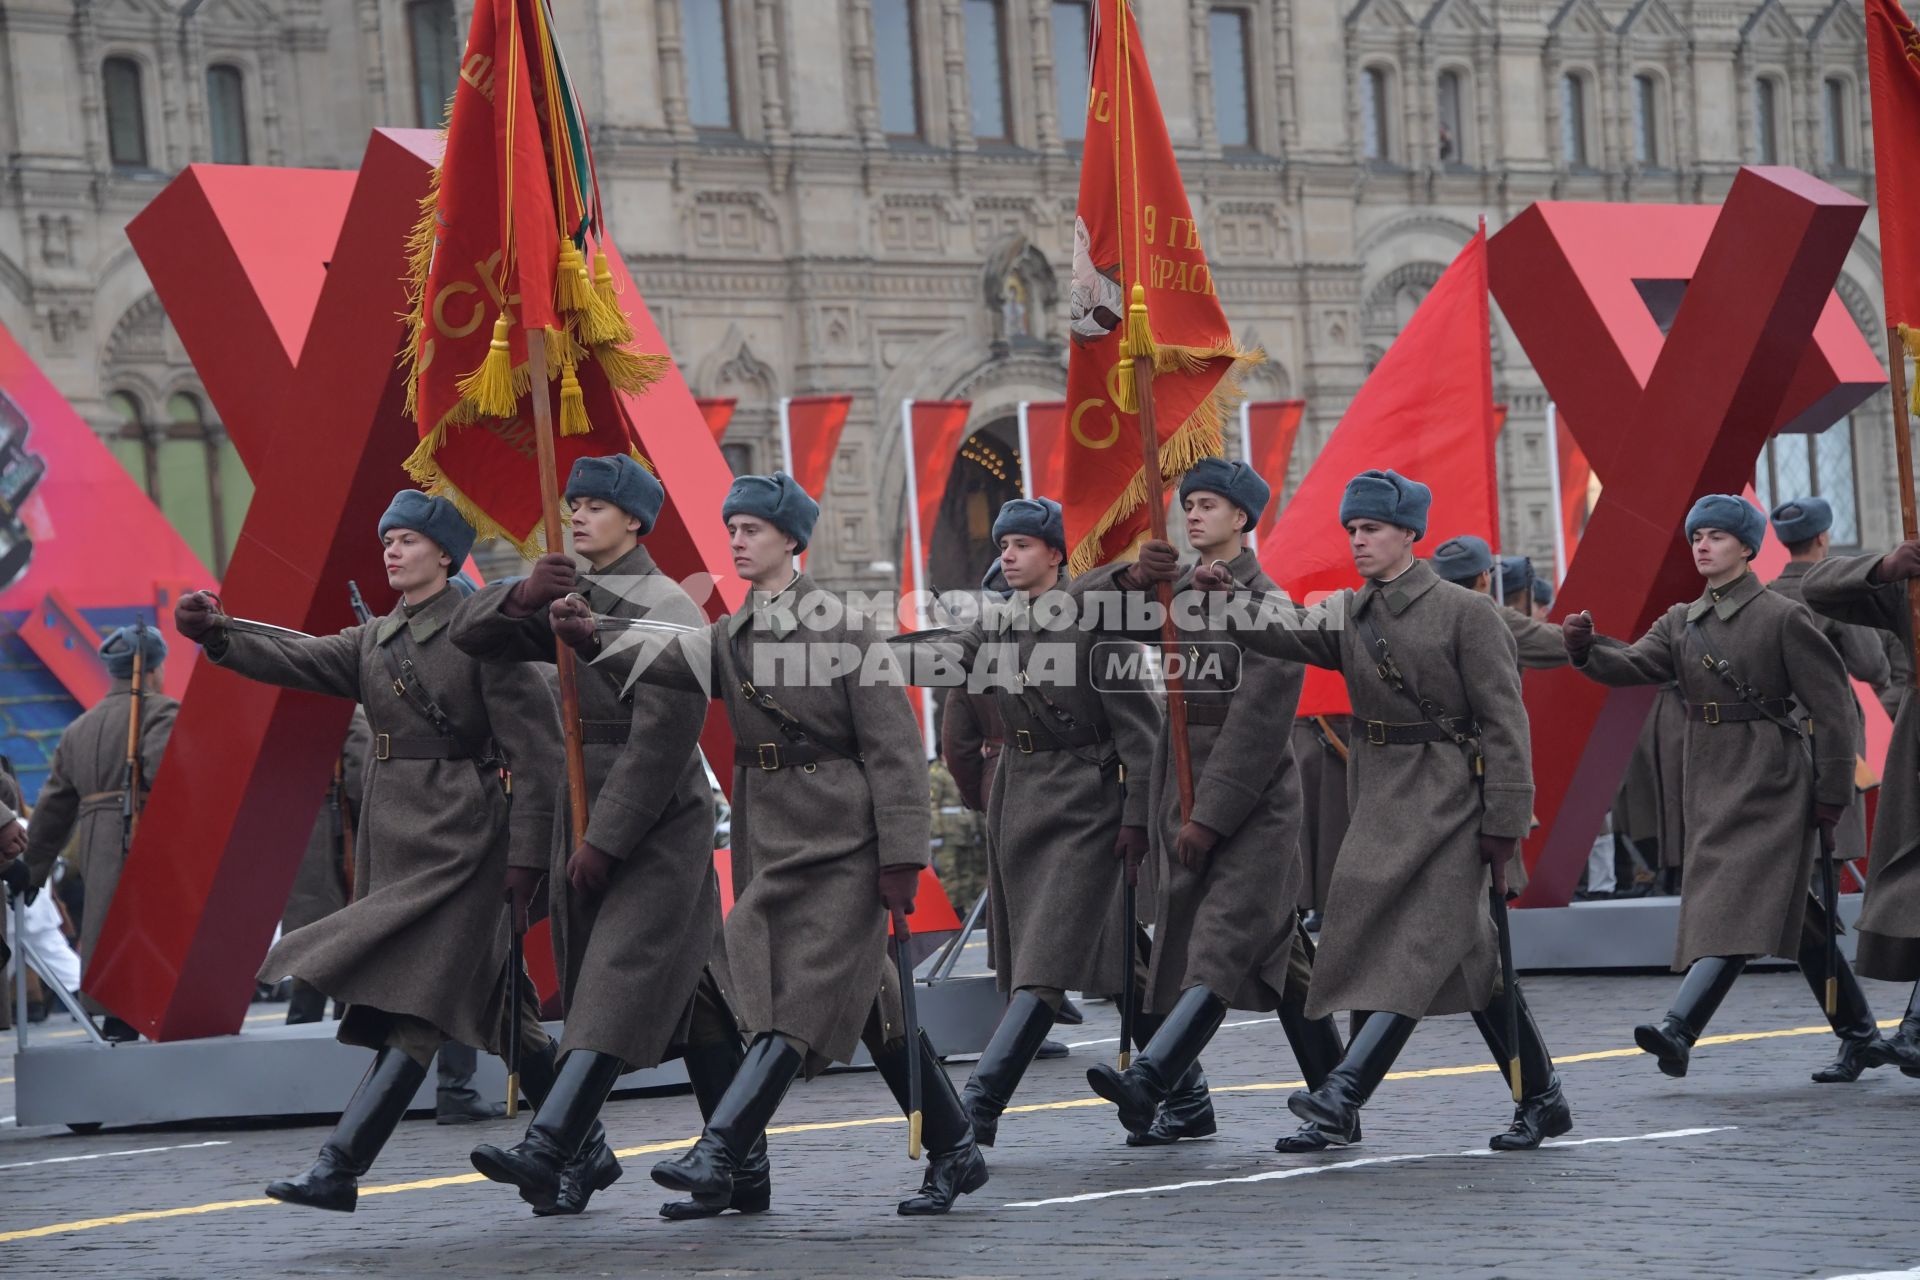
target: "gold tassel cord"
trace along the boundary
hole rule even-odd
[[[487,355],[475,371],[461,378],[456,385],[463,399],[471,402],[478,413],[485,416],[508,417],[514,412],[517,403],[510,344],[510,323],[504,312],[496,320]]]
[[[593,285],[583,255],[571,238],[562,238],[554,285],[554,302],[557,310],[563,313],[586,313],[594,301]]]
[[[610,383],[620,392],[636,395],[642,393],[663,377],[672,362],[666,355],[636,352],[624,347],[601,345],[593,348],[593,354]]]
[[[1920,372],[1920,331],[1901,323],[1897,328],[1907,358],[1916,362],[1916,370]],[[1920,416],[1920,376],[1909,379],[1910,395],[1910,413]]]
[[[1116,406],[1124,413],[1138,413],[1140,409],[1135,369],[1137,360],[1144,359],[1157,362],[1155,347],[1151,331],[1144,286],[1137,282],[1131,288],[1130,302],[1122,336],[1121,355],[1116,382]]]
[[[618,293],[606,251],[600,250],[595,253],[592,303],[582,316],[580,326],[582,339],[590,345],[625,346],[633,341],[635,336],[631,323],[619,304]]]
[[[587,414],[583,392],[575,371],[572,367],[564,367],[561,376],[561,385],[559,427],[562,437],[587,435],[591,433],[592,427]]]

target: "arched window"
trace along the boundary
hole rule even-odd
[[[245,109],[243,72],[233,65],[216,65],[209,68],[207,74],[207,100],[212,159],[216,164],[245,164],[249,162]]]
[[[690,121],[697,129],[732,133],[736,128],[728,5],[727,0],[681,0],[684,50]]]
[[[1370,66],[1365,69],[1363,76],[1361,111],[1362,155],[1367,161],[1384,162],[1392,160],[1391,133],[1391,73],[1386,67]]]
[[[918,138],[921,134],[918,65],[918,45],[913,0],[874,0],[873,11],[875,65],[878,80],[881,127],[889,137]]]
[[[1216,7],[1209,12],[1209,34],[1217,137],[1222,147],[1231,150],[1251,150],[1254,144],[1253,110],[1247,12],[1243,9]]]
[[[1770,77],[1762,77],[1754,82],[1754,152],[1756,162],[1762,164],[1776,164],[1780,162],[1780,128],[1779,101],[1781,94],[1778,82]]]
[[[144,407],[138,398],[129,392],[117,391],[107,396],[107,402],[118,423],[118,430],[108,441],[111,451],[150,498],[157,492],[157,478],[153,442],[145,418]]]
[[[1000,0],[964,0],[963,19],[972,133],[976,139],[998,141],[1010,140],[1007,100],[1006,51],[1003,8]]]
[[[1061,137],[1069,142],[1084,139],[1089,90],[1090,12],[1087,0],[1053,0],[1051,11],[1054,67],[1058,100],[1058,120]]]
[[[1437,155],[1442,165],[1458,165],[1467,163],[1464,102],[1466,97],[1464,78],[1459,71],[1452,69],[1441,72],[1437,85]]]
[[[444,124],[457,81],[461,53],[451,0],[411,0],[406,10],[414,76],[416,117],[420,128],[436,128]]]
[[[1658,78],[1650,73],[1639,73],[1634,76],[1633,116],[1635,164],[1644,169],[1660,168],[1663,162],[1660,143],[1660,88]]]
[[[133,59],[125,57],[109,57],[102,65],[102,81],[107,125],[110,163],[117,168],[146,168],[149,163],[140,65]]]
[[[1851,123],[1850,117],[1851,87],[1846,79],[1836,76],[1826,78],[1823,83],[1823,163],[1829,172],[1847,171],[1852,168],[1852,150],[1849,144]]]
[[[1831,542],[1840,548],[1859,545],[1857,476],[1855,471],[1852,422],[1849,417],[1817,435],[1784,432],[1768,441],[1756,465],[1755,490],[1763,510],[1804,495],[1827,498],[1833,511]]]
[[[1581,75],[1569,72],[1561,76],[1561,139],[1563,159],[1568,167],[1574,169],[1589,169],[1587,83]]]

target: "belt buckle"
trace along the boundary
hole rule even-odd
[[[1373,745],[1387,745],[1387,723],[1379,720],[1370,720],[1365,722],[1367,729],[1367,741]]]
[[[1026,754],[1032,754],[1034,750],[1033,736],[1030,730],[1022,728],[1015,731],[1015,744],[1018,750]]]
[[[758,743],[756,748],[758,757],[759,767],[762,771],[771,772],[779,770],[781,766],[779,755],[779,744],[772,742]]]
[[[1703,705],[1703,723],[1710,725],[1717,725],[1721,723],[1720,706],[1719,702],[1710,702]]]
[[[390,735],[386,733],[378,733],[375,738],[375,761],[386,761],[390,759]]]

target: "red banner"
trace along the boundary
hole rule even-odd
[[[1262,546],[1261,565],[1295,599],[1310,601],[1342,588],[1360,586],[1338,511],[1348,480],[1367,468],[1391,469],[1431,487],[1433,500],[1423,549],[1449,537],[1473,533],[1499,548],[1486,246],[1484,231],[1473,238],[1439,280],[1361,388]],[[1342,713],[1350,710],[1339,674],[1310,667],[1299,715]]]
[[[793,396],[782,402],[783,453],[785,469],[804,491],[819,501],[823,499],[841,435],[852,401],[851,394]]]
[[[1290,461],[1304,412],[1304,400],[1252,401],[1242,406],[1242,458],[1271,486],[1271,498],[1254,533],[1256,547],[1265,543],[1278,518],[1283,502]]]
[[[1879,222],[1879,247],[1887,323],[1920,326],[1920,249],[1920,188],[1909,188],[1920,173],[1920,34],[1896,0],[1866,0],[1867,47],[1871,92],[1874,186]]]
[[[1064,488],[1067,450],[1067,406],[1064,401],[1024,402],[1024,435],[1020,443],[1023,473],[1023,487],[1027,496],[1045,496],[1061,500]]]
[[[1222,413],[1235,394],[1239,367],[1260,357],[1236,347],[1217,293],[1149,73],[1144,43],[1125,0],[1098,0],[1094,11],[1087,114],[1069,299],[1068,451],[1062,494],[1073,571],[1080,572],[1120,556],[1148,526],[1134,359],[1153,360],[1153,414],[1161,469],[1169,489],[1199,457],[1220,454]]]
[[[733,397],[697,397],[696,402],[702,417],[711,432],[715,445],[721,443],[733,417],[738,400]]]

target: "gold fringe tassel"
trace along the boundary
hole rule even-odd
[[[512,415],[516,407],[515,374],[511,359],[509,322],[504,312],[496,320],[487,355],[476,370],[458,380],[457,387],[463,399],[471,402],[476,412],[484,416],[507,417]]]
[[[590,346],[604,345],[625,346],[633,341],[635,336],[631,323],[619,304],[617,291],[607,255],[603,249],[596,252],[593,276],[593,295],[591,304],[582,315],[580,322],[580,337]]]
[[[560,381],[561,385],[559,428],[562,437],[589,435],[592,430],[584,402],[584,395],[575,371],[572,367],[563,367]]]
[[[1138,359],[1158,360],[1150,326],[1144,286],[1137,282],[1132,286],[1128,311],[1124,327],[1116,387],[1116,406],[1122,412],[1131,414],[1140,412],[1135,367]]]
[[[569,237],[561,241],[554,285],[554,303],[557,310],[563,313],[586,313],[593,302],[592,281],[579,248]]]
[[[593,354],[611,383],[620,392],[637,395],[644,392],[664,375],[671,362],[667,355],[636,352],[624,347],[598,345],[593,348]]]
[[[564,326],[556,329],[542,329],[547,362],[548,376],[550,380],[560,377],[562,370],[574,370],[587,355],[587,350],[575,337],[570,328]]]

